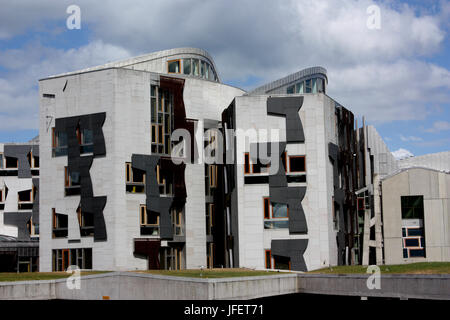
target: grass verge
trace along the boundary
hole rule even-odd
[[[25,273],[0,273],[0,282],[15,281],[22,281],[43,280],[50,280],[63,279],[72,275],[65,272],[27,272]],[[110,271],[82,271],[80,276],[105,273]]]
[[[241,268],[233,269],[220,269],[207,269],[199,270],[201,269],[178,270],[156,270],[136,271],[142,273],[147,273],[160,275],[173,276],[185,277],[200,278],[222,278],[239,277],[258,276],[277,275],[281,274],[279,272],[271,271],[266,271],[245,269]]]
[[[379,265],[381,273],[386,274],[450,274],[450,262],[418,262],[420,263],[415,263],[395,265]],[[338,266],[325,268],[308,272],[309,273],[334,274],[359,274],[366,273],[367,269],[367,266],[356,265],[354,266]]]

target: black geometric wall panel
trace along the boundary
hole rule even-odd
[[[271,245],[271,256],[277,256],[286,257],[290,258],[291,266],[291,270],[302,271],[307,271],[306,263],[305,262],[303,256],[308,244],[308,239],[287,239],[283,240],[272,240]]]
[[[94,217],[94,241],[107,241],[107,234],[103,211],[107,200],[107,196],[100,196],[94,197],[91,178],[90,171],[94,158],[106,155],[106,150],[104,137],[102,127],[106,117],[106,112],[62,118],[55,119],[55,134],[65,133],[67,138],[67,145],[68,167],[69,173],[78,173],[80,178],[80,206],[83,214],[92,214]],[[77,135],[77,129],[81,132],[89,129],[92,133],[92,155],[81,156],[81,147]]]
[[[302,124],[298,113],[303,104],[303,96],[300,97],[295,96],[291,97],[269,97],[267,100],[267,114],[271,115],[280,116],[286,116],[286,141],[289,143],[303,143],[305,140]]]

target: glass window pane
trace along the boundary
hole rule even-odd
[[[179,73],[180,71],[180,62],[179,60],[175,60],[173,61],[169,61],[168,64],[168,72],[171,73]]]
[[[201,61],[201,75],[204,79],[205,75],[206,71],[205,72],[206,67],[206,63],[203,61]]]
[[[151,98],[151,122],[155,123],[156,122],[157,114],[157,107],[156,98]]]
[[[317,88],[316,79],[312,79],[312,91],[313,93],[317,93]]]
[[[289,86],[287,89],[287,94],[293,94],[294,92],[294,87],[296,86],[292,85],[294,86]]]
[[[193,69],[193,75],[198,76],[199,74],[199,60],[197,59],[192,59],[193,67],[192,65]]]
[[[307,80],[305,82],[305,93],[311,93],[312,90],[311,85],[311,79]]]
[[[184,68],[183,72],[184,74],[189,75],[191,74],[191,59],[184,59],[183,62],[183,70]]]
[[[208,75],[208,79],[212,81],[214,80],[214,73],[212,68],[209,64],[208,66],[208,70],[209,68]]]
[[[287,209],[287,205],[285,204],[272,203],[273,211],[273,218],[287,218],[288,216]]]

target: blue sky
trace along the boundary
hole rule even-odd
[[[1,1],[0,22],[0,142],[21,142],[29,140],[38,134],[38,79],[54,74],[75,70],[154,51],[176,47],[199,47],[208,51],[214,58],[223,82],[249,89],[310,66],[319,65],[328,69],[329,83],[328,94],[368,123],[374,125],[385,140],[391,151],[417,155],[450,150],[450,42],[449,37],[450,1],[390,1],[342,0],[338,1],[308,0],[265,1],[258,0],[240,1],[142,1],[105,1],[25,0],[11,2]],[[70,30],[66,28],[67,6],[77,4],[81,10],[81,30]],[[367,8],[375,3],[380,9],[380,29],[370,30],[366,24],[368,17]]]

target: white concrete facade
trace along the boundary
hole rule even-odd
[[[303,94],[304,101],[299,113],[303,127],[305,138],[305,143],[291,143],[286,145],[287,156],[301,155],[306,157],[306,183],[289,183],[289,186],[306,186],[306,194],[302,202],[303,209],[307,220],[308,234],[304,235],[290,235],[288,229],[264,229],[264,219],[263,198],[269,196],[269,184],[244,184],[244,176],[253,176],[244,173],[244,152],[250,152],[249,145],[238,139],[236,148],[237,152],[237,180],[239,232],[239,266],[251,268],[265,268],[265,250],[271,250],[271,240],[286,239],[308,239],[308,245],[304,255],[308,271],[326,266],[337,264],[336,243],[336,231],[333,226],[332,207],[333,183],[333,169],[328,157],[328,142],[336,143],[335,118],[335,102],[326,95],[319,94]],[[279,129],[279,140],[259,138],[258,142],[273,142],[286,141],[286,121],[284,117],[267,115],[267,101],[268,95],[250,95],[236,98],[236,128],[244,130],[252,129],[259,130],[267,130],[270,137],[270,129]],[[288,97],[284,95],[270,95],[277,97]]]
[[[427,262],[450,261],[450,174],[426,168],[412,168],[408,169],[404,169],[382,180],[383,204],[384,254],[386,264],[397,264],[427,261]],[[425,257],[415,257],[403,258],[402,249],[402,227],[404,227],[404,220],[402,220],[401,196],[423,196],[425,244]]]

